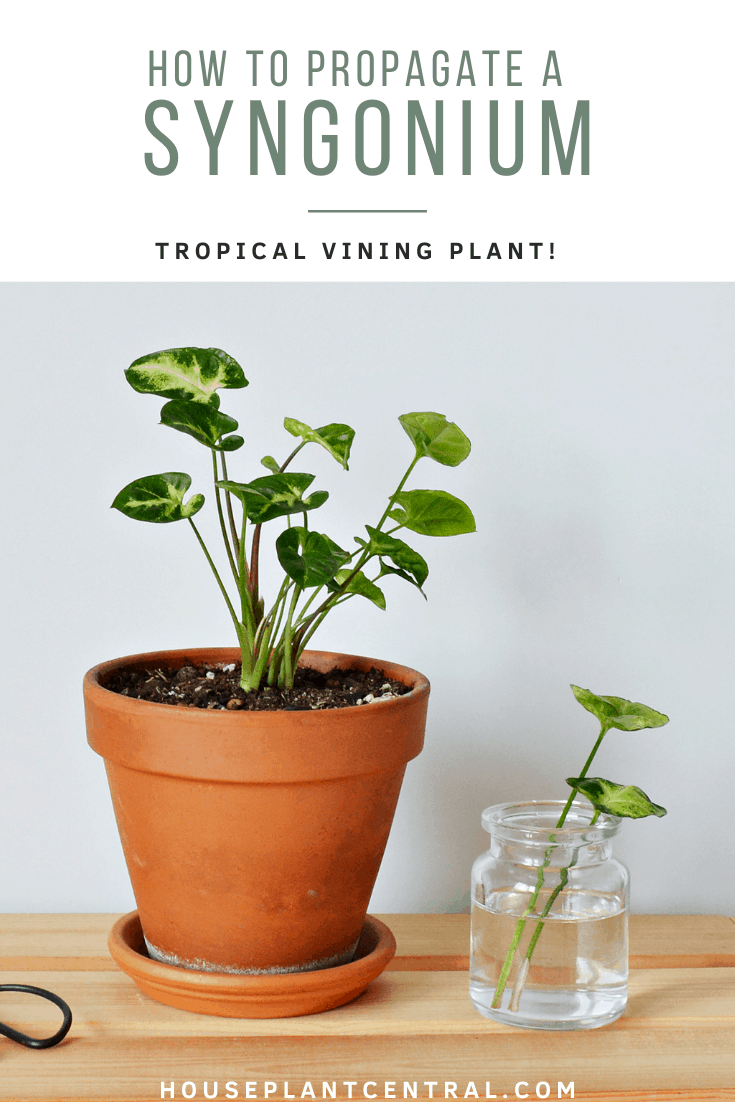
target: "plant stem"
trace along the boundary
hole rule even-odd
[[[283,664],[279,676],[279,686],[282,682],[283,686],[289,689],[293,687],[295,668],[294,656],[292,647],[293,619],[299,597],[302,591],[300,587],[296,584],[292,597],[286,621],[283,638]]]
[[[286,468],[295,457],[305,445],[307,442],[302,440],[302,442],[296,446],[281,466],[280,471],[282,474]]]
[[[254,617],[257,622],[259,615],[259,554],[262,524],[257,524],[254,529],[251,548],[250,565],[248,576],[248,588],[250,593]],[[281,474],[291,461],[305,445],[306,441],[302,441],[290,454],[281,466],[280,470]]]
[[[338,589],[329,595],[322,603],[301,625],[301,635],[298,654],[302,652],[307,643],[327,614],[345,594],[347,587],[352,580],[373,556],[368,549],[363,548],[354,567],[345,578]],[[417,462],[420,456],[415,455],[394,493],[390,496],[388,504],[376,527],[379,532],[387,517],[394,500],[401,491]],[[403,526],[399,524],[394,531]],[[303,606],[302,614],[307,606]]]
[[[241,688],[252,673],[253,664],[256,652],[257,628],[251,599],[247,584],[247,565],[245,557],[247,514],[243,507],[241,536],[238,542],[238,589],[240,597],[241,611],[243,629],[247,634],[249,646],[248,653],[243,650],[242,656],[241,679]]]
[[[543,863],[538,869],[536,886],[527,906],[518,921],[498,979],[491,1008],[499,1008],[516,952],[524,931],[527,918],[533,911],[544,883],[544,870],[548,867],[551,856],[556,846],[552,845],[546,851]],[[519,970],[510,1004],[508,1010],[517,1010],[533,952],[544,923],[540,921],[529,945],[524,962]],[[567,882],[569,870],[576,862],[576,855],[570,865],[560,870],[560,884],[553,890],[539,919],[544,919],[548,914],[553,903]],[[584,779],[608,729],[601,723],[600,733],[578,778]],[[560,829],[564,824],[576,794],[573,789],[556,824],[556,829]],[[590,825],[596,821],[600,812],[596,812]],[[555,843],[555,838],[551,834],[550,841]]]
[[[387,517],[395,499],[401,491],[411,473],[419,460],[420,456],[416,454],[399,484],[397,488],[391,496],[387,506],[376,528],[380,531]]]
[[[259,598],[259,550],[262,524],[257,524],[254,529],[251,549],[250,562],[250,566],[248,578],[248,587],[253,605],[254,612],[256,612]]]
[[[190,516],[188,520],[206,557],[214,575],[227,606],[236,629],[237,635],[241,643],[244,637],[241,623],[238,619],[231,601],[214,562],[198,529]]]
[[[217,467],[217,452],[213,447],[211,450],[213,465],[215,497],[222,535],[230,565],[236,585],[239,587],[239,579],[236,565],[222,509],[221,492],[217,484],[219,477],[219,473]]]
[[[260,684],[267,665],[274,662],[270,646],[270,639],[278,632],[285,605],[285,598],[292,583],[290,578],[285,577],[283,581],[274,605],[268,614],[261,620],[256,632],[254,650],[256,654],[256,659],[253,671],[248,683],[241,686],[247,690],[258,688]],[[272,684],[269,667],[268,685]]]
[[[241,556],[240,547],[240,543],[234,518],[232,506],[232,496],[229,490],[225,490],[225,496],[228,516],[235,555],[239,562],[242,557],[243,561],[245,556]],[[228,474],[224,450],[220,455],[223,479],[224,481],[228,481]],[[245,520],[245,511],[243,506],[243,516]],[[240,571],[242,574],[242,569],[240,566]]]

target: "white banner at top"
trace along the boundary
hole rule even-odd
[[[4,227],[0,277],[5,280],[383,281],[728,280],[733,278],[731,6],[716,0],[691,5],[633,0],[593,5],[581,0],[435,4],[376,0],[367,7],[334,2],[200,5],[151,0],[102,5],[86,0],[18,6],[11,17],[3,73],[5,116]]]

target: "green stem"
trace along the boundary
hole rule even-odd
[[[560,869],[560,883],[552,890],[539,918],[538,924],[529,944],[526,955],[526,959],[530,961],[532,955],[544,924],[543,920],[547,917],[557,897],[566,885],[568,881],[569,870],[576,865],[578,857],[578,850],[569,865]]]
[[[310,617],[306,624],[301,626],[298,634],[296,660],[297,662],[310,640],[333,607],[338,603],[337,597],[341,595],[335,594],[335,600],[326,607],[321,612],[315,613],[316,619]]]
[[[256,653],[257,627],[255,621],[255,616],[249,591],[247,587],[247,564],[245,556],[247,519],[247,513],[243,507],[241,536],[238,543],[238,588],[240,599],[243,629],[247,632],[249,647],[249,653],[242,652],[241,687],[244,687],[243,682],[247,681],[253,672],[253,664]]]
[[[259,554],[262,524],[257,524],[254,529],[251,548],[250,565],[248,576],[248,587],[250,592],[254,614],[257,618],[258,614],[259,594]],[[281,474],[291,461],[306,444],[303,440],[291,453],[280,467]]]
[[[251,548],[250,563],[248,578],[248,587],[253,605],[254,611],[257,607],[259,598],[259,552],[262,524],[257,524],[254,529]]]
[[[352,580],[373,556],[368,549],[362,549],[356,564],[340,585],[339,589],[330,594],[314,612],[301,624],[302,636],[300,644],[299,655],[303,650],[307,643],[327,614],[338,602],[341,597],[345,595],[347,587]],[[395,499],[402,489],[420,457],[416,455],[409,466],[394,493],[390,496],[388,504],[376,527],[379,532],[386,519]],[[403,525],[398,525],[394,532]],[[303,616],[306,606],[302,611]]]
[[[234,518],[232,503],[232,496],[229,490],[225,490],[225,497],[230,528],[236,558],[244,561],[244,555],[241,555],[240,543]],[[225,455],[224,451],[220,453],[223,480],[228,482],[228,475]],[[243,506],[243,519],[245,520],[246,514]],[[242,567],[239,572],[242,574]],[[245,567],[247,572],[247,563]]]
[[[516,952],[524,931],[527,917],[532,913],[544,882],[544,870],[548,867],[555,845],[548,848],[545,854],[543,864],[539,867],[536,886],[527,907],[518,921],[498,979],[491,1008],[499,1008]],[[578,778],[584,779],[608,729],[601,721],[601,731]],[[562,883],[555,889],[546,905],[546,909],[540,917],[545,918],[553,902],[567,882],[568,871],[575,863],[576,857],[566,869],[562,869],[560,875],[565,874]],[[556,824],[556,829],[560,829],[564,824],[577,792],[573,789]],[[523,974],[519,974],[516,985],[519,989],[517,999],[515,991],[512,1001],[515,1004],[508,1009],[519,1009],[517,1005],[525,979],[526,967]],[[541,921],[535,932],[525,958],[529,963],[543,925]],[[597,812],[590,825],[596,821],[599,812]],[[553,834],[549,841],[556,842]]]
[[[280,471],[282,474],[286,468],[295,457],[302,449],[307,442],[302,440],[302,442],[296,446],[281,466]]]
[[[600,733],[586,762],[578,778],[583,779],[586,775],[608,729],[601,722],[601,728]],[[558,823],[557,824],[557,829],[563,825],[577,792],[573,789],[568,799]]]
[[[260,686],[266,667],[270,664],[271,656],[270,640],[279,628],[285,602],[285,597],[291,584],[291,579],[286,577],[283,581],[275,602],[271,610],[261,621],[257,628],[254,645],[255,665],[247,685],[243,684],[245,690],[256,689]]]
[[[279,686],[281,682],[285,688],[293,688],[295,669],[294,657],[292,645],[293,627],[293,618],[298,600],[302,591],[300,586],[295,585],[286,621],[283,638],[283,664],[279,676]]]
[[[221,492],[217,484],[219,477],[219,473],[217,467],[217,454],[216,450],[212,448],[211,450],[213,465],[215,497],[221,530],[228,558],[235,582],[239,589],[239,579],[236,565],[222,509]]]
[[[407,480],[417,463],[420,457],[417,452],[397,488],[391,496],[387,506],[376,528],[380,531],[385,521],[396,498],[403,488]]]
[[[205,544],[203,539],[191,517],[188,517],[189,522],[205,555],[214,575],[227,606],[234,624],[238,637],[242,644],[244,636],[241,623],[238,619],[231,601],[214,562]]]
[[[304,623],[304,617],[309,607],[324,587],[323,585],[314,588],[310,596],[299,611],[297,622],[297,626],[301,627]]]

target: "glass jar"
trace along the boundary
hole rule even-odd
[[[483,811],[482,825],[491,834],[491,848],[477,859],[472,869],[472,924],[470,970],[470,995],[475,1008],[486,1017],[512,1025],[549,1030],[589,1029],[610,1023],[620,1016],[627,1002],[628,961],[627,922],[630,879],[626,867],[612,857],[612,840],[622,820],[602,813],[592,825],[594,810],[589,804],[573,803],[561,829],[555,828],[565,804],[561,801],[498,804]]]

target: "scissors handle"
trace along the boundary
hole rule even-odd
[[[63,1012],[64,1018],[61,1028],[53,1035],[46,1038],[33,1038],[0,1022],[0,1034],[24,1046],[35,1049],[43,1049],[51,1047],[61,1042],[67,1034],[72,1023],[72,1012],[67,1003],[57,995],[47,990],[33,986],[21,984],[1,984],[0,992],[7,991],[27,993],[41,997],[57,1005]]]

